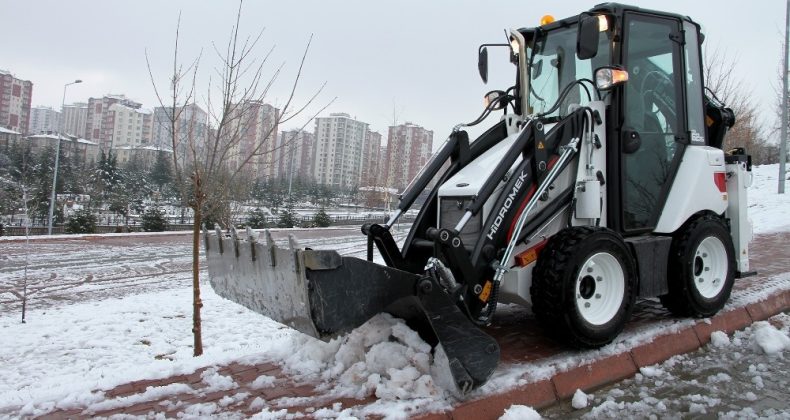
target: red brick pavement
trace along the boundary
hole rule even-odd
[[[450,412],[422,414],[421,419],[478,419],[497,418],[512,404],[522,404],[540,408],[570,397],[576,389],[588,391],[631,376],[640,368],[663,361],[674,355],[692,351],[709,342],[711,332],[718,330],[732,332],[790,308],[790,290],[784,289],[776,292],[762,301],[741,307],[731,308],[708,320],[702,320],[677,331],[658,336],[648,343],[641,344],[614,355],[555,374],[550,378],[477,399],[460,402]],[[147,388],[186,383],[192,388],[190,392],[159,398],[105,411],[89,412],[80,409],[53,412],[44,418],[85,418],[123,413],[128,414],[162,413],[168,417],[175,417],[189,405],[215,403],[219,411],[234,411],[247,417],[260,410],[249,407],[258,397],[263,398],[270,409],[283,409],[309,417],[314,410],[339,404],[344,408],[365,405],[375,401],[374,395],[361,400],[322,398],[316,388],[318,383],[298,383],[283,373],[278,366],[268,363],[250,366],[234,363],[218,368],[217,373],[231,377],[239,386],[231,390],[206,392],[206,385],[201,379],[202,369],[190,375],[182,375],[160,380],[135,381],[104,392],[107,397],[119,401],[143,393]],[[503,311],[504,315],[487,331],[500,342],[503,364],[537,362],[568,350],[544,336],[532,318],[520,311]],[[758,236],[752,244],[752,268],[760,271],[757,276],[737,280],[734,294],[760,289],[760,284],[770,277],[790,271],[790,253],[784,249],[790,241],[790,232]],[[640,331],[673,318],[656,300],[640,301],[624,334]],[[260,374],[276,377],[273,384],[256,390],[251,384]],[[300,399],[287,397],[309,397]]]

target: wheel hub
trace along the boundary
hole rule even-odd
[[[700,242],[695,253],[693,264],[693,283],[700,295],[707,299],[711,299],[717,296],[723,288],[727,274],[728,265],[727,260],[727,253],[723,243],[720,239],[714,236],[709,236]]]
[[[589,323],[595,325],[602,325],[612,320],[618,312],[622,304],[625,294],[625,277],[624,270],[619,260],[613,255],[607,252],[600,252],[589,257],[582,265],[577,277],[575,287],[576,306],[581,316]]]

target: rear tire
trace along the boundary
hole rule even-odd
[[[560,340],[574,347],[595,348],[609,343],[621,332],[633,309],[635,298],[635,265],[626,245],[618,234],[608,229],[591,227],[571,227],[560,232],[552,237],[540,255],[533,271],[533,280],[531,291],[534,313],[546,331]]]
[[[668,263],[668,283],[669,293],[660,297],[662,304],[672,313],[680,316],[709,317],[718,312],[728,302],[734,282],[735,270],[734,248],[729,230],[720,217],[710,214],[706,214],[691,221],[681,228],[673,240]]]

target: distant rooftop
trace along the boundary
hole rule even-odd
[[[163,147],[149,146],[117,146],[112,149],[119,150],[139,150],[158,151],[172,153],[171,149]]]
[[[0,126],[0,133],[7,134],[13,134],[20,135],[21,133],[8,129],[4,128],[5,127]],[[3,71],[1,70],[0,70],[1,73]]]

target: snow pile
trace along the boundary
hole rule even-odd
[[[236,388],[239,385],[229,376],[225,376],[218,373],[216,366],[211,368],[207,369],[201,373],[201,378],[206,387],[202,389],[202,392],[206,393],[218,391],[222,391]]]
[[[572,400],[571,404],[574,409],[581,409],[587,407],[589,398],[589,396],[579,389],[577,389],[574,394]]]
[[[284,358],[286,372],[297,375],[319,375],[323,381],[335,383],[332,393],[340,396],[362,398],[373,393],[377,398],[385,400],[416,399],[426,398],[431,399],[441,398],[446,394],[441,385],[437,384],[431,375],[433,359],[430,346],[402,321],[387,314],[380,314],[349,334],[326,343],[318,340],[306,340],[295,352],[290,348],[281,348],[289,353],[280,355]]]
[[[542,418],[539,413],[532,408],[528,406],[520,405],[513,405],[505,410],[504,414],[498,420],[538,420]]]
[[[779,353],[786,349],[790,349],[790,338],[784,333],[778,330],[768,322],[760,321],[753,324],[754,333],[752,337],[754,346],[754,348],[762,351],[767,354],[772,354]]]
[[[752,167],[753,182],[748,191],[749,215],[752,220],[755,234],[763,234],[790,230],[790,220],[787,216],[787,210],[790,206],[790,194],[778,194],[778,164],[756,166]],[[786,182],[785,190],[790,192],[790,183]]]
[[[730,345],[730,340],[726,333],[719,331],[712,332],[710,337],[712,345],[718,347],[725,347]]]

